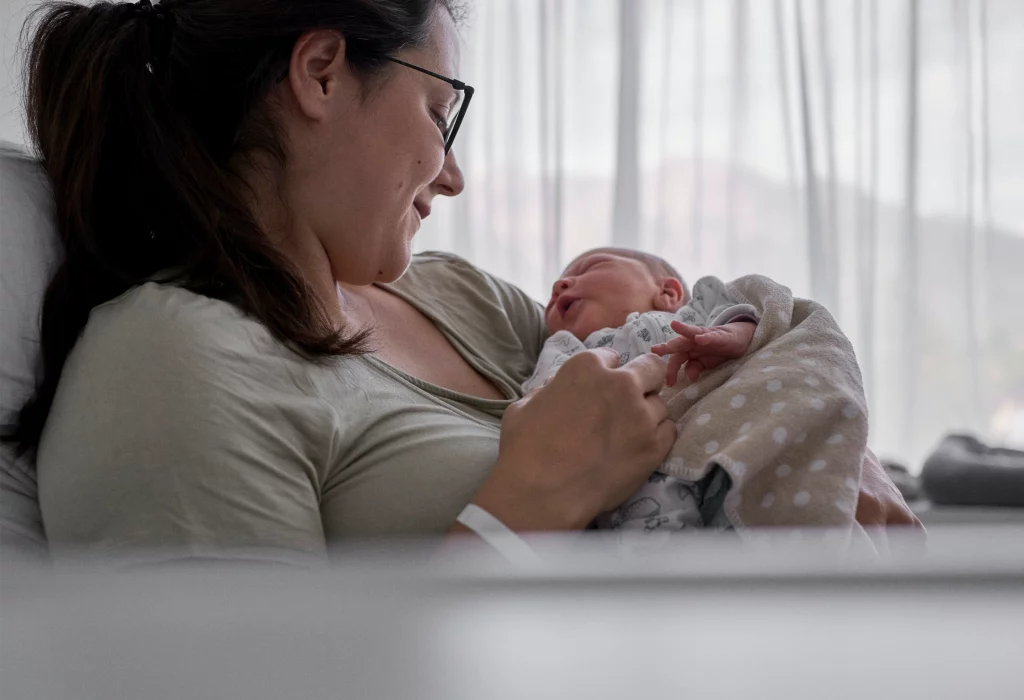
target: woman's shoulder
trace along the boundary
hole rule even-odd
[[[413,293],[418,297],[436,300],[443,303],[453,303],[457,305],[468,300],[478,303],[483,302],[498,306],[507,312],[513,308],[517,313],[523,305],[531,306],[535,303],[518,287],[482,269],[464,258],[448,252],[430,251],[415,255],[405,275],[394,284],[395,288]]]
[[[314,374],[317,368],[275,338],[265,326],[231,303],[202,295],[175,285],[147,282],[94,309],[68,360],[66,372],[83,371],[99,376],[159,375],[184,384],[259,386],[263,392],[315,393]]]
[[[405,275],[392,285],[398,291],[429,305],[434,315],[443,320],[471,346],[479,349],[489,344],[496,347],[519,346],[531,364],[536,360],[547,333],[541,306],[515,285],[485,271],[465,259],[450,253],[430,251],[416,255]]]
[[[481,270],[464,258],[454,253],[443,251],[425,251],[414,255],[411,267],[436,264],[461,266],[468,270],[482,272]]]
[[[186,556],[223,556],[224,550],[251,546],[275,558],[293,550],[319,554],[324,544],[317,489],[337,462],[343,426],[336,410],[320,395],[312,366],[274,339],[262,325],[231,304],[168,285],[147,282],[96,308],[65,365],[38,453],[42,508],[48,536],[59,545],[82,541],[99,550],[125,551],[180,548]]]
[[[177,285],[147,282],[93,309],[80,342],[146,347],[151,350],[170,349],[177,351],[217,347],[239,351],[264,352],[279,344],[264,326],[228,302],[198,294]]]
[[[415,255],[405,275],[394,284],[400,286],[412,284],[417,285],[427,285],[435,287],[456,286],[463,284],[476,284],[491,287],[497,279],[464,258],[452,253],[437,251],[427,251]]]
[[[226,316],[242,316],[242,312],[230,303],[199,294],[176,284],[151,281],[131,288],[120,295],[95,307],[89,320],[103,319],[109,322],[132,315],[144,315],[162,311],[161,317],[192,321],[215,316],[222,318]]]

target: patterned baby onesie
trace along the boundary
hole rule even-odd
[[[718,326],[741,320],[758,321],[757,311],[753,306],[738,302],[729,295],[722,280],[707,276],[696,283],[690,301],[675,313],[656,311],[630,314],[622,327],[600,329],[581,341],[567,331],[558,331],[547,340],[540,354],[535,372],[522,387],[526,393],[544,385],[570,357],[588,349],[608,347],[619,353],[620,365],[649,352],[651,347],[665,342],[677,336],[670,326],[672,320],[680,320],[687,324],[708,327]],[[633,529],[646,531],[729,526],[722,519],[720,506],[729,486],[729,476],[717,469],[700,483],[683,481],[659,471],[654,473],[643,487],[617,509],[600,517],[596,523],[600,529]]]

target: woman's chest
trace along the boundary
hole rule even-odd
[[[347,396],[337,412],[343,422],[341,441],[343,449],[324,470],[320,488],[321,515],[328,539],[365,535],[444,533],[486,478],[497,456],[501,419],[407,385],[368,361],[361,361],[371,377],[362,383],[359,397]]]
[[[393,297],[387,301],[389,307],[386,314],[379,314],[374,333],[376,349],[374,355],[378,359],[399,370],[422,381],[453,391],[485,399],[503,400],[509,398],[491,381],[475,369],[459,352],[432,321],[403,300]]]

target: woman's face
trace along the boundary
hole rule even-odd
[[[285,181],[293,234],[317,241],[326,254],[334,281],[355,285],[394,281],[402,275],[411,259],[411,244],[436,195],[456,196],[465,186],[453,152],[444,155],[444,139],[438,124],[456,100],[457,92],[443,81],[401,65],[387,64],[384,78],[364,96],[365,82],[341,56],[334,71],[326,53],[317,64],[315,46],[306,72],[318,79],[307,83],[293,79],[298,120],[289,131],[289,159]],[[400,51],[394,57],[448,77],[458,77],[459,56],[456,29],[449,13],[438,5],[431,23],[430,40],[423,46]],[[324,94],[317,93],[319,81]]]

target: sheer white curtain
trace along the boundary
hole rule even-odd
[[[418,238],[418,247],[453,250],[543,299],[564,263],[584,248],[615,243],[665,255],[692,281],[705,273],[727,278],[758,271],[830,307],[858,350],[872,412],[872,446],[915,467],[946,430],[964,430],[1012,444],[1024,441],[1024,118],[1024,4],[1011,0],[476,0],[465,36],[462,77],[478,91],[455,147],[469,184],[462,197],[440,205]]]

